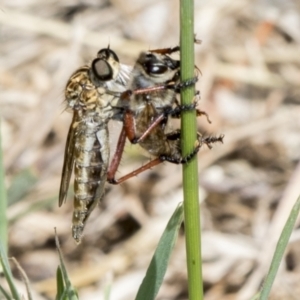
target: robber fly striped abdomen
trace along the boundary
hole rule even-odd
[[[103,196],[105,183],[107,178],[107,170],[109,162],[109,148],[108,123],[111,118],[120,119],[122,115],[122,108],[118,106],[120,93],[124,91],[130,70],[129,67],[120,64],[117,56],[111,49],[107,48],[99,51],[96,58],[92,61],[91,65],[84,66],[80,68],[72,75],[67,84],[65,91],[65,95],[67,107],[73,110],[73,119],[69,131],[65,151],[59,198],[60,207],[66,198],[73,168],[75,168],[74,197],[74,209],[72,225],[72,235],[76,242],[80,243],[84,227],[89,216],[93,209]]]

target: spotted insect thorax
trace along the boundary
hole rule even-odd
[[[120,95],[126,88],[126,84],[129,77],[130,67],[120,64],[117,55],[110,48],[106,48],[99,51],[96,58],[92,61],[90,65],[85,65],[74,72],[68,81],[65,90],[65,100],[68,109],[73,110],[73,119],[69,131],[66,144],[59,197],[59,205],[61,206],[66,199],[71,176],[74,168],[75,177],[74,188],[74,207],[72,231],[73,237],[77,243],[80,243],[84,227],[89,216],[96,205],[101,199],[104,193],[104,187],[106,182],[110,151],[109,146],[108,125],[109,119],[122,119],[122,107],[119,107]]]

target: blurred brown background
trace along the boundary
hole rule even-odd
[[[177,1],[58,0],[1,0],[0,5],[0,107],[6,176],[10,205],[8,210],[10,255],[16,257],[28,275],[36,292],[35,299],[52,298],[56,290],[53,280],[59,262],[54,243],[54,226],[57,230],[73,284],[79,288],[81,299],[101,299],[105,286],[112,282],[112,300],[133,299],[158,240],[168,220],[178,203],[182,201],[181,166],[166,163],[129,180],[120,186],[107,186],[103,210],[96,208],[87,224],[82,244],[77,247],[71,237],[72,187],[70,188],[69,201],[59,209],[57,203],[64,148],[71,117],[64,109],[63,92],[66,81],[74,70],[94,57],[98,50],[110,44],[123,62],[132,65],[141,50],[176,46],[179,41],[179,5]],[[195,46],[197,65],[203,73],[196,87],[201,93],[199,108],[206,111],[213,123],[209,125],[203,117],[198,120],[199,131],[205,134],[225,134],[224,145],[216,145],[212,150],[202,149],[199,154],[200,188],[202,213],[204,273],[206,300],[223,299],[249,299],[257,290],[267,270],[279,233],[300,190],[300,136],[299,132],[300,60],[300,4],[298,0],[278,1],[225,0],[205,1],[195,0],[195,32],[203,44]],[[299,230],[295,229],[273,290],[272,299],[298,299],[300,274]],[[181,233],[176,245],[164,283],[157,299],[188,299],[184,239]],[[119,175],[125,174],[149,160],[137,146],[128,145]],[[111,124],[112,145],[118,136],[118,124]]]

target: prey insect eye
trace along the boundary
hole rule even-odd
[[[144,63],[144,68],[147,73],[150,74],[162,74],[168,71],[168,67],[166,65],[159,63],[155,63],[151,61]]]
[[[113,71],[110,65],[105,60],[98,58],[94,60],[93,60],[92,64],[91,68],[92,67],[93,74],[100,80],[105,81],[112,80],[113,76]]]
[[[108,48],[104,48],[104,49],[99,50],[97,54],[97,57],[102,59],[107,60],[111,57],[116,61],[119,62],[119,59],[115,52]]]

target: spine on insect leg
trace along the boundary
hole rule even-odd
[[[90,214],[101,199],[104,193],[105,184],[107,175],[107,169],[109,156],[107,144],[108,144],[107,138],[108,140],[107,126],[100,126],[91,122],[90,124],[84,124],[76,136],[75,157],[75,164],[74,205],[72,228],[73,237],[77,243],[80,243],[85,224]],[[100,134],[101,140],[99,137]]]

